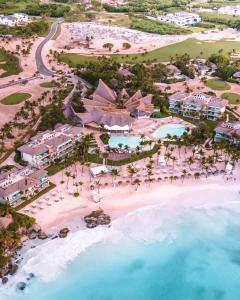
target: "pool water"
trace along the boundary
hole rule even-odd
[[[143,140],[139,137],[141,136],[111,136],[109,140],[109,146],[112,148],[119,148],[119,144],[123,145],[122,146],[122,148],[123,150],[125,146],[127,146],[131,149],[135,149],[138,146],[140,146],[140,142]]]
[[[158,138],[162,139],[166,138],[168,134],[172,136],[175,136],[180,137],[187,131],[187,127],[185,125],[177,124],[167,124],[160,127],[160,128],[155,131],[153,135]]]

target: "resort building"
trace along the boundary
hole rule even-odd
[[[4,25],[12,27],[13,26],[17,26],[25,23],[28,22],[28,15],[21,13],[15,13],[12,15],[0,15],[0,25]]]
[[[221,7],[218,9],[218,13],[220,14],[235,15],[240,15],[240,6],[223,6],[225,7]]]
[[[215,131],[215,135],[214,140],[217,141],[227,141],[233,144],[239,145],[240,143],[240,122],[238,121],[233,123],[225,122],[216,127],[214,131]]]
[[[70,125],[62,125],[52,131],[49,130],[38,134],[31,139],[27,144],[25,144],[17,149],[21,155],[21,159],[29,163],[34,166],[41,168],[44,168],[48,166],[53,162],[58,159],[62,159],[67,156],[73,151],[75,143],[81,138],[81,131],[79,127],[74,127]]]
[[[164,15],[158,17],[158,20],[165,23],[170,23],[179,26],[192,26],[196,24],[201,22],[201,17],[197,14],[185,12],[176,12],[176,13]]]
[[[121,90],[118,94],[107,86],[102,80],[99,80],[99,84],[95,91],[89,99],[86,98],[82,99],[86,112],[84,113],[78,113],[77,115],[82,125],[98,129],[103,127],[107,130],[112,131],[129,131],[131,127],[134,118],[140,119],[141,118],[149,118],[153,112],[154,108],[152,102],[152,95],[143,96],[140,90],[136,92],[133,96],[129,96],[125,89]]]
[[[13,205],[20,201],[24,199],[32,196],[36,194],[40,191],[46,188],[49,184],[48,176],[47,175],[47,171],[36,168],[32,166],[28,166],[20,169],[16,167],[10,170],[0,173],[0,203],[8,202],[9,204]]]
[[[190,94],[181,92],[177,92],[169,97],[169,110],[173,113],[181,114],[185,117],[188,117],[194,119],[206,118],[210,120],[216,120],[220,119],[225,111],[228,101],[220,98],[213,97],[203,93],[194,93]]]

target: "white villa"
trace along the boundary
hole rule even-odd
[[[218,13],[220,14],[235,15],[240,15],[240,6],[223,6],[225,7],[221,7],[218,9]]]
[[[163,15],[158,17],[158,20],[165,23],[171,23],[178,26],[191,26],[201,22],[201,17],[197,14],[185,12],[176,12],[178,13]]]
[[[28,16],[28,15],[21,13],[15,13],[12,15],[0,15],[0,25],[4,25],[12,27],[15,26],[25,23],[27,23],[29,19]]]
[[[33,166],[40,168],[44,168],[48,166],[57,159],[62,159],[68,156],[73,152],[75,143],[80,140],[81,136],[81,128],[72,126],[67,124],[57,127],[54,131],[48,130],[38,134],[32,138],[28,143],[23,145],[17,149],[21,155],[21,159],[27,162]]]
[[[190,94],[182,92],[177,92],[169,97],[169,110],[173,113],[182,114],[184,117],[188,117],[194,119],[206,118],[210,120],[217,120],[221,118],[225,112],[228,101],[202,93],[192,93]]]

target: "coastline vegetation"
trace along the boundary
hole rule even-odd
[[[8,273],[13,274],[16,272],[17,268],[12,259],[17,249],[21,246],[22,242],[22,238],[24,237],[26,230],[30,228],[35,222],[35,219],[23,214],[19,213],[13,208],[9,204],[0,204],[0,218],[4,218],[7,222],[8,226],[0,228],[0,277],[4,278]]]

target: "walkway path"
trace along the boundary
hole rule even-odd
[[[35,55],[36,63],[38,72],[43,75],[48,76],[52,76],[56,75],[56,73],[49,69],[48,69],[43,60],[42,56],[42,52],[43,48],[48,41],[52,39],[57,32],[59,24],[63,21],[63,19],[59,19],[51,25],[51,28],[49,33],[45,39],[41,42],[37,48]]]

